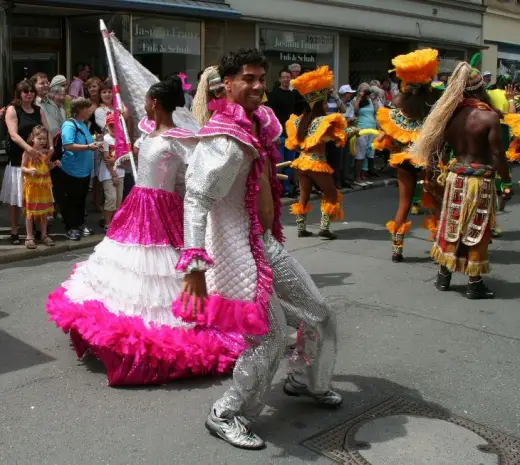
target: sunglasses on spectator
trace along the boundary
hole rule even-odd
[[[22,90],[22,93],[26,94],[31,93],[35,93],[35,91],[33,90]]]

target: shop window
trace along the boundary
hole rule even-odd
[[[132,22],[132,53],[146,68],[161,79],[176,72],[184,72],[188,77],[188,81],[192,84],[196,83],[197,74],[201,68],[201,22],[140,16],[134,16]]]
[[[323,34],[312,32],[303,32],[264,28],[260,28],[259,47],[268,59],[270,67],[268,77],[268,85],[269,90],[278,78],[279,71],[294,63],[300,64],[303,72],[313,70],[318,66],[327,65],[334,70],[334,55],[336,43],[334,35]]]
[[[69,19],[70,35],[71,58],[70,62],[71,74],[74,74],[75,65],[79,63],[85,63],[90,65],[93,75],[102,78],[108,77],[108,64],[104,45],[99,28],[99,24],[100,18],[104,20],[109,31],[113,31],[117,37],[128,50],[130,47],[130,16],[122,14],[115,14],[113,15],[99,15],[75,17]]]

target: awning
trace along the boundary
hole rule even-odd
[[[197,0],[89,0],[88,3],[82,3],[81,8],[101,10],[140,11],[161,14],[173,14],[185,16],[204,18],[225,19],[237,18],[241,16],[240,12],[234,9],[222,0],[211,0],[207,1]],[[56,6],[74,8],[79,7],[78,3],[72,0],[19,0],[15,3],[32,4],[36,3],[40,6]]]

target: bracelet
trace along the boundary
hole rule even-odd
[[[510,99],[507,101],[511,104],[514,104],[515,103],[514,99]]]

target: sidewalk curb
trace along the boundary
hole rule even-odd
[[[83,238],[79,241],[71,241],[57,242],[54,247],[46,247],[40,246],[34,250],[28,250],[22,245],[17,249],[10,250],[0,253],[0,265],[18,262],[31,259],[50,256],[73,251],[88,248],[93,248],[102,241],[105,236],[104,234],[95,234],[95,235]],[[339,190],[345,195],[375,188],[395,186],[397,181],[391,178],[374,181],[374,184],[366,187],[346,188]],[[297,202],[297,199],[287,198],[282,198],[282,206],[288,206]],[[310,200],[315,200],[320,199],[320,196],[313,194]]]
[[[397,180],[393,178],[385,178],[373,182],[373,184],[365,187],[343,188],[339,191],[345,195],[364,191],[376,188],[387,187],[392,187],[397,185]],[[282,206],[286,206],[291,205],[298,202],[298,200],[294,198],[282,198]],[[312,194],[310,200],[317,200],[322,197],[316,194]]]
[[[18,246],[21,248],[5,251],[0,254],[0,265],[12,263],[37,258],[55,255],[76,250],[93,247],[100,243],[105,236],[104,234],[96,234],[91,236],[82,238],[80,241],[71,241],[57,242],[54,247],[45,247],[41,244],[36,250],[28,250],[22,245]]]

